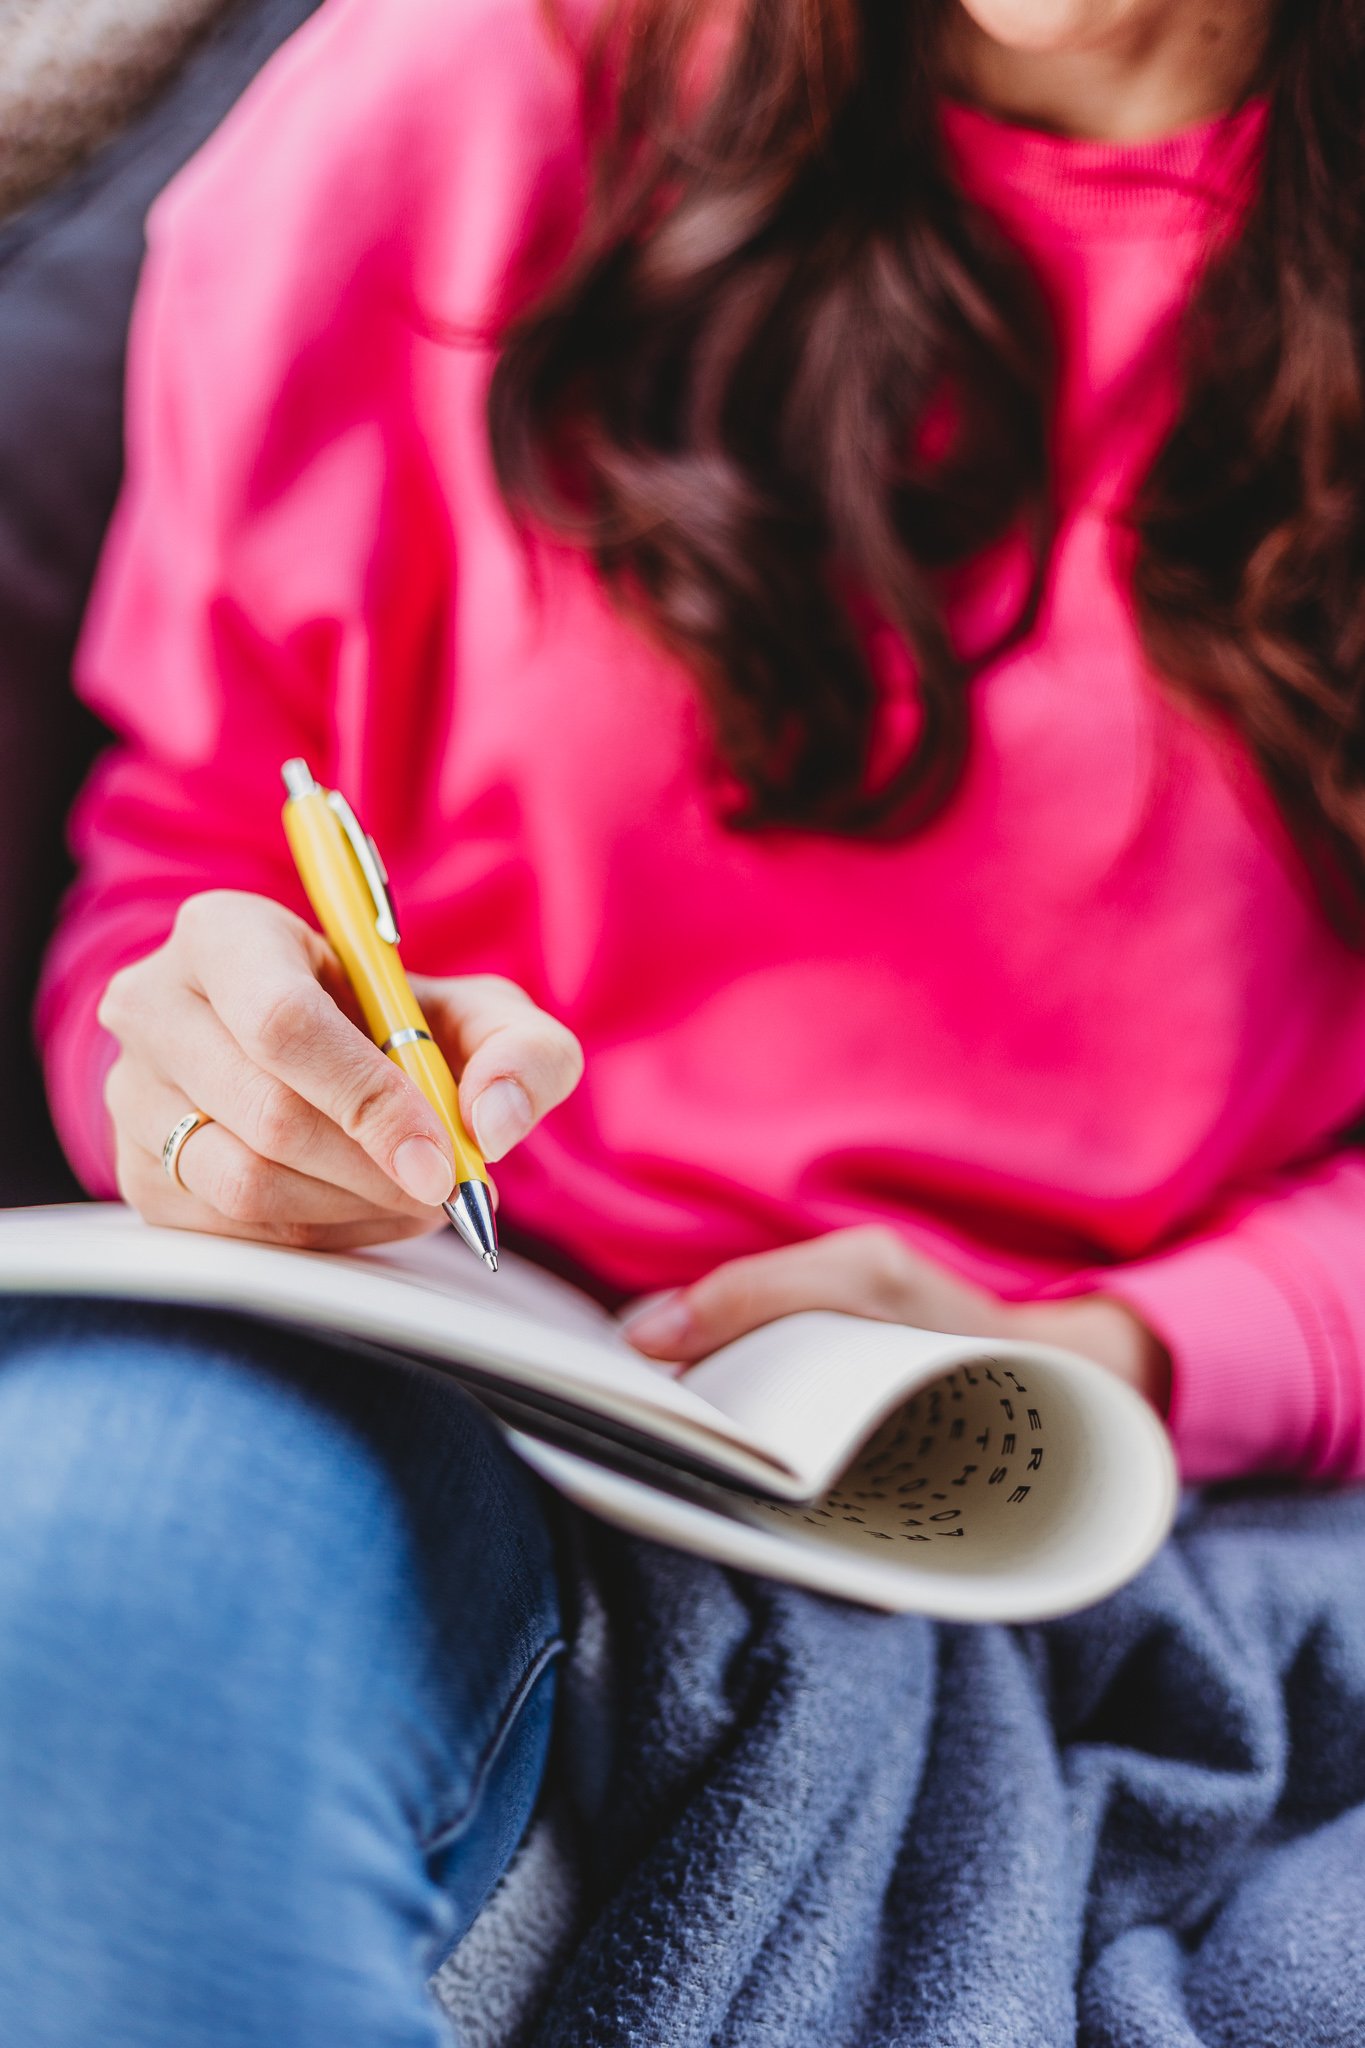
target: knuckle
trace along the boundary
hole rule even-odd
[[[267,1220],[270,1206],[269,1194],[271,1175],[266,1163],[252,1155],[224,1169],[217,1178],[213,1193],[213,1206],[231,1221],[246,1224],[255,1224]]]
[[[325,999],[319,985],[310,980],[301,980],[274,992],[261,1001],[251,1026],[252,1047],[268,1062],[287,1062],[306,1055],[316,1043],[321,1029],[320,1005]]]
[[[582,1075],[584,1063],[582,1050],[576,1037],[569,1029],[541,1012],[537,1020],[502,1031],[489,1044],[483,1055],[487,1063],[487,1075],[481,1086],[496,1078],[515,1079],[530,1099],[537,1117],[570,1096]]]
[[[270,1158],[280,1158],[298,1151],[307,1127],[307,1116],[300,1098],[283,1083],[268,1079],[261,1088],[250,1115],[248,1136],[255,1150]]]
[[[887,1225],[866,1225],[849,1234],[857,1240],[855,1247],[875,1305],[894,1312],[903,1309],[912,1290],[910,1268],[904,1245],[894,1231]]]
[[[396,1069],[392,1069],[393,1082],[383,1070],[377,1075],[368,1072],[357,1077],[342,1103],[339,1121],[344,1133],[367,1149],[366,1139],[376,1139],[393,1118],[400,1081]]]
[[[221,888],[200,891],[185,899],[178,908],[174,928],[177,932],[195,936],[216,926],[224,913],[236,899],[235,892]]]

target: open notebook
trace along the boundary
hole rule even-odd
[[[117,1204],[13,1211],[0,1216],[0,1289],[208,1305],[383,1347],[455,1375],[483,1400],[534,1469],[580,1505],[630,1530],[740,1567],[874,1606],[965,1620],[1038,1619],[1094,1602],[1136,1572],[1160,1545],[1174,1514],[1178,1486],[1166,1431],[1141,1398],[1085,1360],[1049,1347],[958,1338],[835,1313],[794,1314],[730,1344],[682,1376],[642,1359],[598,1305],[525,1261],[507,1256],[493,1277],[447,1234],[383,1250],[323,1256],[153,1228]]]

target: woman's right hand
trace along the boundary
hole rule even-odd
[[[123,1197],[151,1222],[316,1249],[343,1249],[421,1234],[444,1223],[440,1204],[453,1192],[453,1162],[442,1124],[421,1093],[365,1033],[339,963],[327,942],[290,911],[261,896],[217,890],[187,900],[163,946],[111,978],[98,1017],[120,1047],[104,1092],[115,1134],[118,1184]],[[413,982],[428,1021],[460,1082],[461,1114],[490,1163],[500,1158],[575,1087],[583,1067],[575,1037],[508,981],[478,976]],[[163,1171],[160,1152],[169,1132],[193,1108],[212,1120],[194,1131],[179,1154],[180,1187]]]

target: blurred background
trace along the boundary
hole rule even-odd
[[[33,988],[54,908],[69,878],[64,847],[64,818],[102,738],[96,723],[74,702],[69,679],[78,629],[121,475],[123,354],[148,209],[165,183],[214,129],[275,48],[316,8],[314,0],[0,0],[0,860],[0,1204],[67,1198],[77,1192],[51,1130],[30,1032]]]

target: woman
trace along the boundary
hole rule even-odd
[[[452,1165],[432,1115],[352,1023],[330,954],[305,921],[277,822],[279,763],[297,753],[349,794],[386,853],[425,1004],[459,1065],[465,1115],[498,1173],[505,1227],[591,1275],[608,1296],[666,1290],[632,1332],[642,1350],[687,1361],[759,1321],[810,1304],[1068,1343],[1166,1407],[1189,1476],[1365,1474],[1365,1159],[1349,1135],[1365,1104],[1362,326],[1356,277],[1365,29],[1354,5],[1042,0],[774,0],[706,17],[661,0],[605,22],[546,21],[524,0],[340,0],[298,38],[158,210],[133,344],[129,479],[85,641],[84,690],[122,734],[78,814],[82,874],[51,960],[41,1014],[56,1115],[86,1181],[165,1223],[338,1249],[435,1228]],[[34,1984],[17,2036],[54,2043],[101,2029],[131,2043],[435,2040],[422,1975],[468,1923],[524,1827],[544,1764],[561,1636],[548,1509],[458,1394],[335,1352],[291,1350],[222,1321],[10,1305],[2,1435],[26,1460],[6,1564],[4,1713],[44,1730],[36,1784],[6,1786],[12,1857],[0,1982]],[[166,1177],[162,1141],[191,1107],[204,1117]]]

